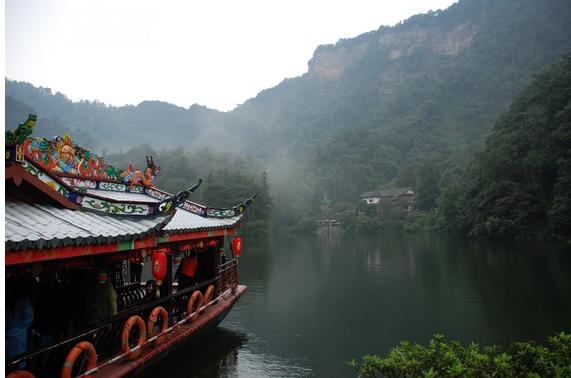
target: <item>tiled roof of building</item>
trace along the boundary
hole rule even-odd
[[[42,249],[63,246],[113,243],[125,240],[137,240],[152,233],[160,235],[161,230],[167,233],[189,233],[233,228],[240,220],[243,212],[255,196],[234,207],[222,209],[210,208],[188,201],[189,196],[197,189],[202,180],[195,185],[174,195],[162,191],[154,187],[153,180],[159,169],[151,157],[147,157],[147,168],[141,171],[135,169],[130,165],[126,171],[119,171],[106,163],[104,159],[78,145],[67,135],[51,139],[26,137],[31,130],[23,130],[22,138],[6,147],[7,187],[6,212],[6,250]]]
[[[235,226],[237,222],[241,219],[241,215],[227,218],[210,218],[198,215],[179,207],[174,216],[162,230],[172,232],[191,232],[209,230],[228,228]],[[90,194],[94,194],[106,199],[124,201],[136,201],[153,203],[160,202],[160,200],[143,193],[132,193],[90,189],[86,192]]]
[[[373,192],[366,192],[360,195],[361,198],[376,198],[380,197],[380,196],[379,192],[375,192],[375,191]]]
[[[46,248],[59,246],[106,243],[141,237],[152,232],[162,230],[173,233],[208,231],[218,229],[233,228],[240,220],[242,215],[226,218],[207,218],[190,212],[178,207],[174,215],[165,215],[153,217],[115,216],[90,211],[72,210],[50,205],[30,204],[18,201],[6,201],[6,233],[5,240],[7,250],[31,248]],[[154,198],[143,194],[118,192],[98,190],[89,190],[90,194],[95,194],[104,198],[148,202],[159,202]]]
[[[141,193],[135,193],[115,191],[105,190],[91,189],[87,189],[86,193],[94,195],[116,201],[137,202],[152,203],[156,203],[160,202],[160,199],[154,198],[145,194]]]
[[[232,228],[241,219],[241,215],[228,218],[219,219],[217,218],[205,218],[182,209],[178,208],[176,213],[167,225],[163,229],[164,231],[173,232],[203,231],[217,229]]]
[[[384,189],[379,191],[380,196],[383,197],[397,197],[401,196],[414,195],[414,193],[411,188],[405,187],[398,187],[396,188]]]
[[[143,237],[164,227],[173,215],[165,215],[154,217],[120,217],[87,211],[65,209],[51,205],[37,204],[31,204],[24,202],[7,200],[5,216],[5,245],[7,250],[34,248],[46,248],[60,246],[91,244],[102,244]]]
[[[396,188],[384,189],[377,191],[370,192],[366,192],[360,195],[361,198],[382,198],[386,197],[393,198],[391,197],[410,196],[414,196],[414,191],[409,187],[398,187]]]

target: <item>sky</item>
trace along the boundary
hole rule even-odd
[[[265,89],[276,86],[286,78],[300,76],[307,71],[307,63],[319,45],[336,43],[339,39],[352,37],[377,29],[382,25],[393,25],[413,15],[449,7],[456,0],[329,0],[287,0],[196,1],[183,0],[6,0],[5,19],[6,77],[59,91],[72,100],[97,100],[113,106],[136,105],[145,100],[165,101],[186,108],[196,103],[214,109],[229,111]]]

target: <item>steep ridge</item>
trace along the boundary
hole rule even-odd
[[[571,3],[566,0],[462,0],[445,10],[415,16],[393,27],[384,27],[335,44],[318,47],[308,65],[308,72],[302,76],[285,80],[277,86],[263,91],[231,112],[225,113],[196,106],[186,109],[163,103],[151,102],[118,108],[85,102],[73,103],[60,94],[39,96],[22,83],[6,81],[6,94],[32,107],[42,115],[60,119],[65,125],[87,129],[100,146],[115,150],[147,142],[158,148],[182,146],[189,149],[207,146],[234,152],[246,152],[268,162],[290,160],[303,166],[315,189],[335,199],[354,198],[357,193],[393,183],[414,185],[419,164],[427,160],[443,169],[470,149],[481,146],[495,119],[509,107],[510,99],[517,94],[536,72],[571,51]],[[284,166],[280,163],[269,175],[273,176]]]
[[[251,128],[256,131],[269,130],[269,135],[262,135],[270,145],[284,146],[299,158],[301,152],[312,162],[321,189],[336,199],[354,197],[365,189],[373,189],[396,180],[401,184],[414,186],[419,165],[426,160],[433,161],[442,169],[469,148],[480,146],[496,118],[509,107],[510,100],[526,84],[533,74],[571,50],[571,4],[564,1],[487,1],[463,0],[446,10],[413,17],[403,23],[391,28],[384,27],[353,39],[339,41],[335,46],[319,46],[310,62],[308,73],[261,94],[233,112],[233,116],[264,120],[268,125]]]

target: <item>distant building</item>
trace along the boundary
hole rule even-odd
[[[366,192],[360,195],[362,201],[369,205],[375,205],[382,201],[399,202],[403,202],[412,203],[415,198],[415,194],[411,187],[405,187],[403,188],[397,188],[383,189],[378,191],[370,192]]]
[[[366,192],[360,195],[361,201],[363,201],[369,205],[374,205],[378,204],[381,198],[380,193],[375,191],[376,192]]]

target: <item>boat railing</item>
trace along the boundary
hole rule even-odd
[[[237,260],[233,259],[225,263],[220,265],[219,275],[220,279],[215,289],[215,296],[217,296],[229,289],[233,292],[236,288],[238,283],[238,277]]]
[[[6,373],[14,370],[23,368],[31,372],[37,377],[58,375],[69,352],[79,341],[88,341],[96,347],[99,362],[120,353],[121,348],[120,341],[120,335],[127,319],[135,314],[141,316],[145,322],[154,308],[158,306],[164,307],[169,314],[169,327],[186,317],[188,299],[195,290],[205,290],[208,286],[214,284],[215,288],[215,297],[229,289],[233,292],[237,286],[237,260],[232,260],[220,265],[219,274],[215,278],[176,292],[166,297],[129,307],[103,322],[74,336],[58,342],[43,349],[18,356],[6,361]]]

